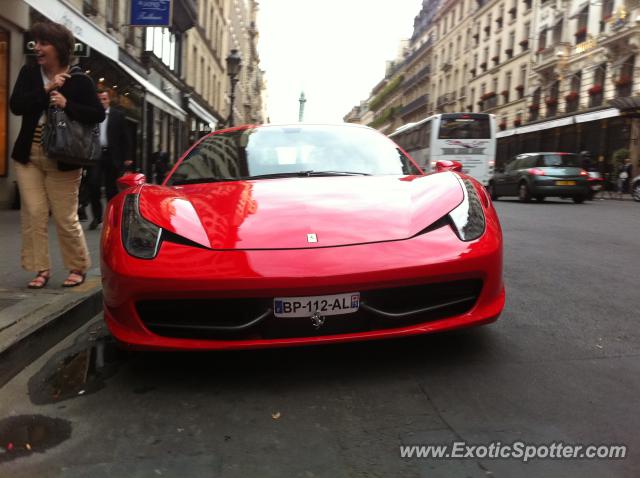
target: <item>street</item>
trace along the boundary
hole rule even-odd
[[[400,340],[281,350],[204,353],[126,353],[113,346],[99,316],[55,346],[0,389],[0,476],[37,477],[446,477],[636,477],[640,466],[640,417],[637,412],[640,389],[640,291],[640,204],[630,201],[594,201],[580,205],[552,198],[541,204],[505,199],[495,202],[504,232],[507,304],[498,322],[481,328]],[[531,444],[627,445],[627,458],[614,460],[492,459],[400,458],[400,445],[450,444],[455,441],[484,445],[520,441]]]

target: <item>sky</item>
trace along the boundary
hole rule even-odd
[[[423,0],[260,0],[258,22],[259,42],[258,46],[262,70],[266,71],[268,115],[272,123],[296,122],[298,118],[299,98],[302,90],[307,98],[304,122],[342,122],[342,118],[357,104],[368,97],[370,90],[384,77],[386,61],[396,58],[401,39],[409,39],[412,33],[414,18],[419,12]]]

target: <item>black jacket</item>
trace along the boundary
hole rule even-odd
[[[31,146],[34,133],[40,117],[49,105],[49,96],[45,90],[39,65],[26,65],[22,67],[10,98],[10,110],[16,115],[23,116],[21,128],[13,148],[11,157],[22,164],[29,162]],[[65,111],[71,118],[84,123],[99,123],[104,119],[105,115],[104,109],[98,100],[94,83],[87,75],[75,75],[68,79],[59,91],[67,100]],[[59,169],[64,170],[76,169],[77,167],[58,163]]]
[[[123,172],[125,167],[123,162],[130,159],[131,149],[131,140],[126,128],[126,120],[123,112],[111,106],[109,110],[107,126],[107,139],[108,143],[110,160],[115,167],[119,172]]]

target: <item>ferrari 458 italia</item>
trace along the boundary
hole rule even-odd
[[[142,175],[129,175],[119,179],[123,191],[110,202],[103,227],[101,264],[104,290],[105,319],[115,339],[133,348],[152,350],[240,349],[328,343],[407,336],[489,323],[497,319],[505,303],[502,276],[502,236],[498,218],[484,186],[456,170],[454,163],[440,165],[437,172],[425,175],[408,155],[392,141],[374,129],[353,125],[291,125],[242,126],[211,133],[192,146],[176,164],[162,185],[146,184]]]

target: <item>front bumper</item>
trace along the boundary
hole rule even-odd
[[[151,350],[202,350],[264,348],[378,339],[414,335],[488,323],[497,319],[504,305],[505,295],[502,280],[502,245],[500,225],[487,216],[487,231],[478,241],[464,243],[447,226],[408,240],[343,247],[293,250],[214,251],[165,242],[155,260],[132,259],[123,249],[119,240],[104,235],[102,262],[105,313],[106,322],[115,339],[132,348]],[[463,313],[404,326],[344,333],[325,333],[322,328],[306,336],[279,338],[253,337],[230,340],[192,337],[188,338],[162,336],[150,331],[140,317],[138,304],[143,301],[235,298],[243,299],[323,295],[478,279],[483,286],[473,306]],[[349,315],[343,315],[342,320],[349,320]],[[182,314],[187,315],[191,310],[183,310]]]

